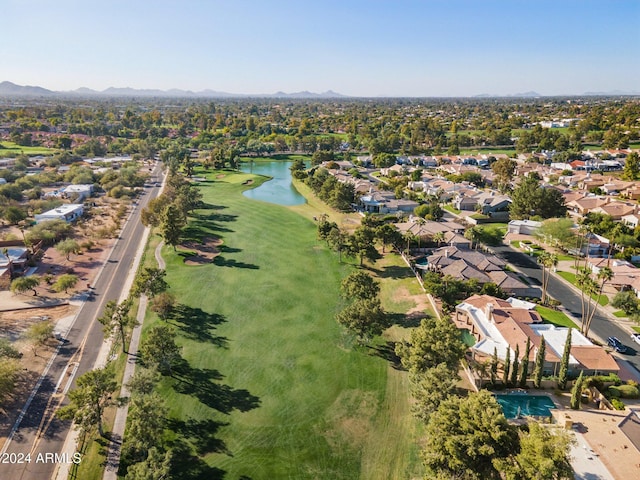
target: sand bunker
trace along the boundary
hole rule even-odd
[[[184,263],[188,265],[200,265],[212,262],[214,258],[220,254],[218,247],[223,243],[221,239],[210,237],[204,237],[201,243],[193,241],[184,242],[180,246],[181,249],[188,250],[193,254],[186,257],[185,256]]]

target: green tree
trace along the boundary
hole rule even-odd
[[[67,293],[68,289],[72,288],[77,284],[79,280],[77,275],[71,274],[64,274],[59,276],[53,286],[54,291]]]
[[[144,461],[147,457],[152,447],[162,447],[159,441],[162,437],[162,434],[166,424],[166,417],[168,410],[162,398],[156,392],[142,395],[132,395],[127,418],[127,434],[125,442],[123,446],[123,456],[128,464]],[[148,412],[153,412],[152,416]]]
[[[168,292],[163,292],[152,298],[151,303],[150,309],[158,315],[161,319],[166,321],[172,312],[176,302],[176,299],[174,295]]]
[[[411,331],[409,340],[398,343],[395,350],[397,355],[401,358],[402,365],[411,373],[420,374],[443,363],[451,370],[457,371],[460,361],[463,357],[467,347],[460,338],[460,333],[453,323],[446,317],[439,319],[429,317],[422,320],[420,325]]]
[[[161,374],[171,374],[172,368],[181,356],[181,349],[176,343],[176,334],[174,329],[166,325],[156,325],[149,330],[146,336],[141,343],[140,352],[144,362],[148,365],[155,365]]]
[[[151,394],[160,380],[160,376],[158,370],[141,367],[136,368],[135,372],[131,379],[127,385],[132,395],[142,395]]]
[[[534,369],[533,375],[534,379],[533,383],[535,388],[539,389],[541,385],[542,378],[544,370],[546,343],[544,337],[545,336],[541,336],[540,345],[536,354]]]
[[[519,383],[519,388],[525,388],[528,375],[529,360],[531,343],[530,344],[530,339],[527,335],[527,340],[524,355],[521,364]]]
[[[627,316],[637,317],[640,312],[640,301],[634,291],[630,290],[625,290],[617,293],[612,300],[611,304],[614,308],[622,310]]]
[[[551,218],[542,222],[541,227],[537,230],[536,235],[541,238],[546,242],[556,247],[568,249],[576,245],[576,235],[573,230],[574,224],[574,220],[570,218]]]
[[[530,175],[522,179],[511,195],[512,202],[510,208],[510,217],[513,219],[528,219],[534,216],[539,216],[543,218],[561,217],[565,215],[566,211],[566,207],[564,203],[564,198],[559,190],[552,188],[545,188],[539,185],[539,181],[536,177]]]
[[[368,299],[358,299],[348,305],[340,312],[335,316],[338,322],[349,330],[357,334],[360,339],[366,339],[381,333],[387,325],[387,317],[381,306],[379,299],[366,298]]]
[[[171,198],[167,195],[163,194],[156,198],[149,201],[146,208],[143,208],[141,212],[141,222],[148,227],[157,227],[161,225],[163,217],[163,214],[171,202]]]
[[[16,383],[19,373],[22,369],[22,368],[19,362],[12,358],[3,358],[0,362],[0,406],[5,406],[4,403],[7,398],[12,396],[15,391]]]
[[[70,261],[70,254],[79,254],[82,250],[78,242],[72,239],[68,238],[59,242],[55,245],[55,249],[62,254],[65,255],[67,261]]]
[[[138,324],[137,320],[133,317],[129,315],[131,304],[131,300],[125,300],[119,304],[114,300],[110,300],[105,306],[102,316],[97,319],[103,325],[103,329],[105,336],[109,337],[113,335],[117,332],[122,345],[122,352],[126,354],[126,338],[127,330],[134,327]]]
[[[347,276],[341,283],[341,294],[344,299],[373,299],[377,297],[380,291],[380,284],[371,275],[361,270],[356,270]]]
[[[504,385],[508,385],[509,383],[510,360],[510,349],[511,348],[507,347],[505,359],[503,366],[503,376],[502,380]]]
[[[514,357],[513,362],[511,367],[510,380],[510,385],[516,386],[518,381],[519,365],[519,344],[517,344],[514,353]]]
[[[442,402],[437,411],[432,414],[426,428],[425,449],[421,452],[429,478],[479,479],[498,480],[502,478],[495,462],[509,458],[518,440],[516,429],[508,423],[502,412],[501,408],[491,393],[485,390],[473,393],[464,398],[450,397]]]
[[[517,164],[515,161],[509,158],[501,158],[493,163],[491,166],[491,169],[494,173],[496,177],[499,188],[503,191],[508,190],[510,182],[513,178]]]
[[[541,300],[543,304],[548,303],[547,293],[548,289],[548,283],[550,279],[551,275],[551,269],[556,267],[558,263],[558,257],[555,253],[544,252],[538,257],[538,261],[542,266],[542,295]]]
[[[70,404],[58,410],[57,416],[64,419],[72,419],[81,432],[86,433],[93,427],[97,427],[100,436],[104,436],[103,427],[103,416],[106,408],[117,403],[117,399],[111,397],[117,388],[117,383],[115,379],[115,374],[112,367],[109,365],[103,368],[89,371],[77,378],[76,389],[69,392]]]
[[[19,277],[15,279],[11,282],[10,288],[11,292],[16,293],[23,293],[28,290],[33,291],[33,295],[36,296],[38,295],[36,288],[40,283],[42,277],[35,275],[31,275],[24,277]]]
[[[495,385],[497,377],[499,361],[498,360],[497,348],[495,347],[494,346],[494,351],[491,362],[490,369],[490,373],[491,385]]]
[[[626,156],[625,165],[623,170],[622,177],[624,180],[628,180],[632,181],[636,180],[640,178],[640,160],[637,152],[633,152]]]
[[[428,369],[424,372],[419,374],[410,374],[410,382],[412,395],[415,401],[412,406],[412,411],[415,416],[424,422],[427,423],[431,414],[437,410],[441,402],[445,400],[455,393],[457,383],[460,379],[456,370],[450,369],[444,362],[434,367]]]
[[[385,223],[375,228],[375,237],[382,243],[383,247],[383,253],[385,253],[385,247],[388,245],[392,245],[400,242],[402,238],[401,234],[393,225]]]
[[[133,295],[138,297],[143,294],[144,294],[151,298],[167,290],[169,286],[165,280],[166,270],[152,267],[145,267],[137,275],[133,285],[132,292]]]
[[[570,455],[572,440],[568,433],[560,429],[549,429],[537,422],[532,421],[527,424],[526,428],[519,431],[518,452],[507,460],[497,462],[498,468],[506,479],[536,480],[571,480],[575,477],[570,461]]]
[[[559,374],[558,386],[561,390],[565,390],[568,379],[568,373],[570,356],[571,346],[572,329],[570,327],[568,330],[567,336],[564,347]]]
[[[375,231],[368,227],[360,226],[353,234],[350,238],[350,243],[349,247],[351,252],[359,256],[361,267],[365,258],[369,261],[374,262],[381,257],[374,245],[375,235]]]
[[[49,320],[34,323],[24,332],[23,336],[31,345],[34,355],[36,355],[37,348],[46,345],[53,335],[54,329],[54,324]]]
[[[579,410],[581,405],[581,399],[583,384],[584,383],[583,376],[583,371],[581,371],[579,375],[572,388],[571,393],[570,407],[575,410]]]
[[[9,206],[4,209],[3,217],[8,223],[12,225],[16,225],[27,217],[27,215],[25,211],[19,207],[13,206]]]
[[[171,466],[173,455],[172,450],[168,450],[164,454],[159,448],[151,447],[145,460],[132,465],[128,469],[124,480],[170,480]]]
[[[186,225],[186,218],[177,206],[172,202],[166,209],[162,217],[161,225],[160,223],[161,234],[166,244],[171,245],[176,252],[176,247],[180,240],[182,232],[182,228]]]

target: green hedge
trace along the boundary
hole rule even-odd
[[[627,385],[613,386],[609,386],[608,390],[612,398],[627,398],[631,399],[640,398],[640,391],[636,385],[625,384]]]

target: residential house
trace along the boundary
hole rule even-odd
[[[588,195],[575,200],[573,200],[566,202],[567,211],[572,215],[581,217],[598,207],[602,206],[610,202],[610,198],[592,195]]]
[[[376,213],[412,212],[419,204],[415,201],[403,199],[396,199],[393,192],[384,192],[376,190],[371,190],[370,192],[360,197],[358,201],[360,205],[365,212]]]
[[[636,213],[632,213],[634,214],[628,214],[621,217],[621,221],[628,226],[634,229],[638,227],[640,223],[640,215]]]
[[[504,272],[506,263],[494,255],[486,254],[482,252],[458,246],[448,246],[436,250],[426,258],[427,263],[420,269],[434,271],[444,275],[449,275],[460,280],[476,279],[480,284],[495,283],[510,295],[529,297],[541,297],[539,288],[533,288],[523,282],[513,272]]]
[[[591,212],[596,213],[600,213],[611,216],[613,220],[617,221],[621,220],[623,216],[632,214],[636,212],[636,206],[623,203],[624,202],[617,202],[613,201],[606,204],[601,205],[591,209]]]
[[[542,225],[542,222],[530,220],[513,220],[508,223],[507,229],[508,233],[528,235],[534,235],[537,231]]]
[[[36,223],[40,223],[43,221],[60,219],[68,222],[72,222],[81,217],[84,211],[84,208],[82,204],[65,204],[44,213],[35,215]]]
[[[15,272],[24,272],[28,259],[28,250],[24,247],[12,245],[8,245],[0,248],[0,290],[6,290],[10,288],[11,281]]]
[[[453,319],[458,327],[466,329],[476,338],[476,343],[470,348],[474,357],[489,360],[496,351],[499,359],[504,362],[508,353],[512,361],[517,346],[519,353],[519,362],[529,361],[529,372],[533,371],[536,356],[543,337],[546,345],[543,369],[545,375],[558,375],[561,361],[569,329],[544,323],[541,317],[534,309],[535,305],[524,302],[514,302],[512,298],[506,301],[485,295],[474,295],[455,307]],[[619,368],[614,358],[601,347],[593,344],[577,330],[573,329],[571,337],[571,346],[569,364],[569,375],[576,376],[581,370],[586,374],[598,374],[617,373]],[[528,359],[524,357],[528,338],[531,346]]]

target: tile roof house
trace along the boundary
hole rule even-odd
[[[495,349],[500,360],[505,361],[508,352],[512,360],[517,346],[519,351],[519,361],[523,362],[528,338],[531,346],[529,354],[529,372],[532,372],[537,352],[544,336],[546,347],[545,352],[544,375],[555,375],[559,372],[561,360],[569,329],[543,323],[542,318],[534,309],[534,304],[519,306],[510,299],[506,301],[485,295],[474,295],[455,307],[453,319],[458,327],[467,329],[478,340],[471,348],[473,355],[488,359],[492,357]],[[573,329],[572,333],[569,366],[569,374],[574,375],[583,370],[586,374],[613,373],[619,372],[619,368],[614,358],[601,347],[594,345],[577,330]]]

